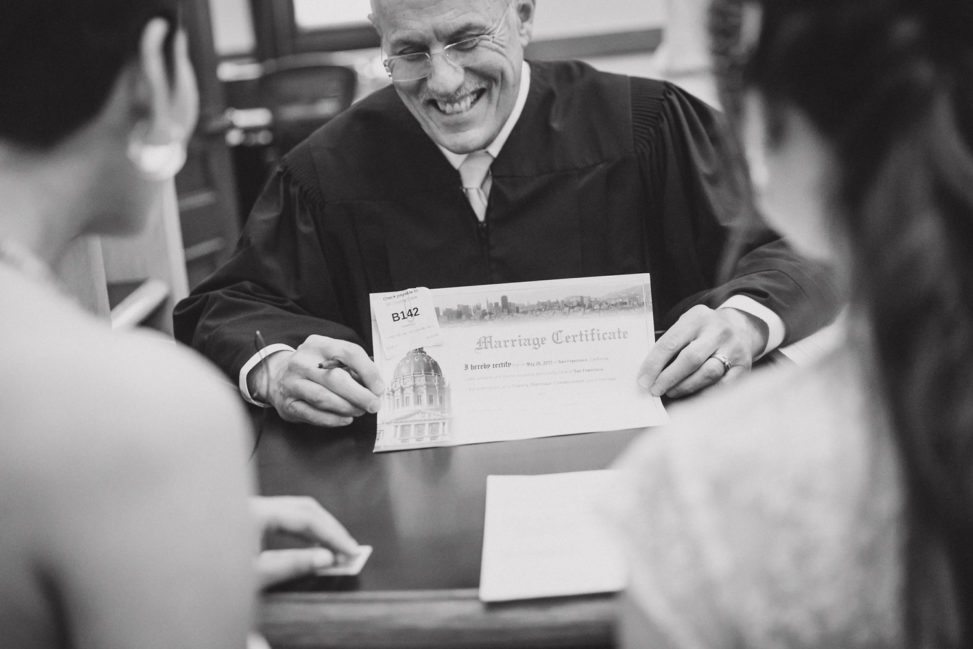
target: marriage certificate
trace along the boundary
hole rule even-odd
[[[639,274],[437,289],[420,288],[370,295],[375,360],[387,388],[379,411],[375,451],[383,451],[477,443],[644,427],[664,423],[667,417],[661,401],[636,384],[638,369],[655,341],[649,274]]]

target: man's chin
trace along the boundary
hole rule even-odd
[[[484,149],[490,144],[491,140],[481,129],[473,129],[469,131],[454,133],[435,130],[428,135],[440,146],[456,154],[465,154]]]

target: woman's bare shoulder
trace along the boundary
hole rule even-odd
[[[250,439],[246,415],[228,383],[190,351],[156,335],[112,333],[109,325],[46,293],[21,295],[31,300],[29,312],[8,312],[10,295],[0,295],[0,311],[8,315],[0,323],[0,464],[0,519],[4,520],[5,537],[0,558],[0,571],[22,571],[25,578],[0,585],[0,596],[34,603],[31,619],[18,622],[18,628],[48,628],[56,619],[67,618],[78,633],[90,635],[97,646],[113,646],[117,639],[183,633],[164,626],[176,618],[186,621],[185,634],[198,632],[213,609],[186,606],[185,592],[231,610],[240,627],[212,629],[231,641],[244,627],[252,579],[249,569],[256,544],[245,499],[254,487],[247,463]],[[64,597],[57,610],[45,600],[36,575],[45,574]]]
[[[157,334],[112,332],[108,324],[80,311],[73,304],[41,292],[29,293],[32,307],[29,312],[18,311],[0,321],[0,348],[5,361],[0,367],[0,422],[5,433],[0,465],[6,465],[14,476],[23,467],[25,479],[42,474],[48,479],[98,474],[99,469],[138,464],[182,465],[214,452],[245,462],[250,427],[242,406],[231,385],[217,371],[191,351]]]

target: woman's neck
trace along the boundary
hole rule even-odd
[[[0,208],[0,240],[7,241],[12,245],[24,249],[50,267],[54,267],[72,241],[84,233],[87,214],[85,197],[70,180],[78,177],[60,166],[57,160],[16,160],[0,154],[0,196],[4,196]]]

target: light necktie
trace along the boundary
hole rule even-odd
[[[469,154],[459,168],[465,194],[479,221],[484,221],[487,208],[490,184],[490,168],[494,157],[484,150],[480,150]]]

